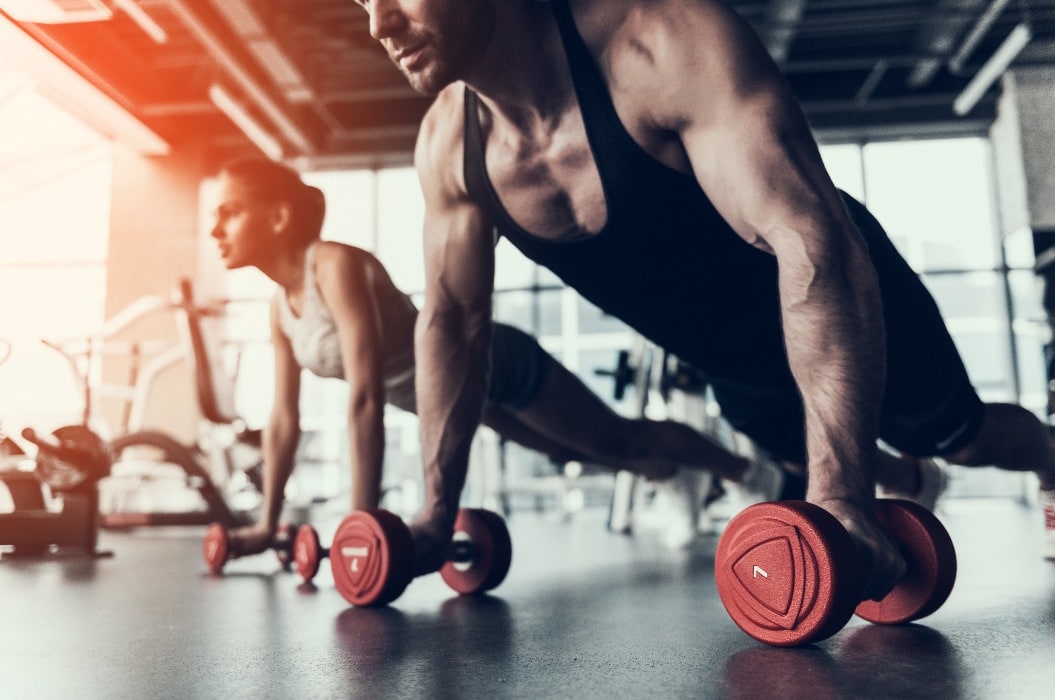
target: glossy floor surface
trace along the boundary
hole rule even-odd
[[[111,558],[0,559],[0,698],[691,698],[1055,698],[1055,565],[1040,559],[1040,512],[1009,501],[962,500],[945,503],[942,516],[958,548],[959,578],[947,605],[919,624],[884,628],[855,619],[837,635],[812,647],[776,650],[753,641],[732,624],[716,596],[712,566],[715,538],[707,535],[687,551],[664,551],[652,535],[622,536],[606,533],[602,517],[588,513],[565,523],[539,515],[514,515],[509,521],[515,557],[509,577],[489,598],[457,598],[435,575],[416,580],[393,606],[383,609],[351,609],[334,589],[327,562],[314,587],[301,586],[295,574],[281,572],[270,554],[231,562],[222,578],[206,575],[200,556],[201,528],[103,532],[101,546],[114,552]]]

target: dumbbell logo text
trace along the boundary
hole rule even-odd
[[[341,548],[342,556],[349,561],[349,571],[353,573],[358,573],[361,571],[360,566],[360,560],[369,557],[369,548],[364,546],[358,547],[346,547]]]

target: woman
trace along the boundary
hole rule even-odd
[[[275,402],[264,435],[264,505],[260,523],[231,533],[233,545],[240,556],[266,550],[276,529],[285,486],[292,471],[299,434],[299,383],[302,368],[324,377],[342,377],[351,387],[347,417],[352,468],[352,509],[376,508],[380,500],[384,442],[383,414],[386,402],[414,412],[414,325],[418,312],[409,297],[398,289],[376,257],[356,247],[319,239],[326,204],[321,191],[302,182],[295,170],[265,159],[246,159],[225,166],[220,175],[216,223],[212,233],[227,268],[256,267],[279,285],[271,306],[271,324],[275,353]],[[666,479],[680,467],[710,470],[721,477],[739,481],[748,468],[747,460],[731,453],[692,428],[676,422],[621,418],[527,334],[505,324],[495,324],[492,339],[492,373],[483,421],[504,437],[563,461],[574,458],[635,472],[651,479]]]

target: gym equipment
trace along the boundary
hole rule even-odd
[[[653,359],[658,350],[654,345],[641,336],[636,336],[631,349],[619,351],[615,370],[595,369],[595,374],[599,376],[611,376],[615,383],[613,396],[616,401],[623,401],[627,387],[634,386],[632,415],[644,416],[648,404],[653,372],[657,365]],[[625,470],[618,470],[616,474],[607,522],[608,531],[629,535],[633,529],[633,507],[637,491],[638,479],[636,474]]]
[[[638,366],[631,364],[630,350],[619,350],[617,357],[617,363],[615,369],[594,369],[595,376],[604,376],[611,377],[614,381],[613,397],[617,402],[622,400],[628,387],[637,383],[639,372]]]
[[[221,574],[227,561],[243,556],[233,546],[228,529],[221,523],[212,523],[207,527],[203,542],[203,558],[211,574]],[[269,548],[274,551],[283,570],[289,570],[293,558],[293,543],[296,538],[298,528],[294,528],[287,524],[279,526]]]
[[[455,522],[452,540],[446,563],[439,571],[442,579],[453,590],[461,594],[473,594],[493,589],[503,581],[511,564],[512,547],[510,537],[504,521],[498,514],[482,509],[460,509]]]
[[[719,596],[734,622],[751,637],[773,646],[792,646],[819,641],[839,632],[855,612],[862,618],[879,624],[898,624],[923,618],[937,610],[950,595],[956,576],[956,553],[947,531],[933,514],[913,502],[884,498],[876,502],[876,514],[881,525],[900,547],[908,567],[905,576],[882,601],[860,600],[860,567],[853,540],[834,516],[817,506],[800,500],[753,504],[731,519],[718,544],[714,566]]]
[[[413,578],[414,550],[409,528],[395,515],[384,509],[357,511],[346,517],[338,527],[329,554],[336,587],[345,599],[355,606],[385,605],[399,597]],[[438,572],[449,587],[461,594],[481,593],[496,587],[503,581],[510,567],[512,550],[510,537],[503,519],[495,513],[481,509],[459,509],[454,528],[454,534],[445,554],[446,563]]]
[[[10,492],[15,511],[0,515],[0,545],[12,547],[18,555],[39,555],[49,553],[52,547],[99,556],[109,556],[109,552],[96,552],[99,525],[98,504],[98,482],[110,473],[111,455],[107,443],[93,431],[79,424],[57,428],[50,436],[43,436],[28,428],[23,431],[23,437],[39,447],[33,472],[15,470],[0,472],[0,480]],[[48,509],[45,489],[61,501],[61,509],[56,511]]]
[[[298,529],[293,546],[293,554],[294,568],[306,583],[310,583],[317,574],[323,559],[329,556],[329,549],[322,546],[317,530],[309,525],[304,525]]]
[[[184,279],[172,297],[148,296],[136,300],[109,318],[98,332],[87,337],[41,342],[64,357],[83,396],[82,424],[88,425],[99,394],[124,399],[123,415],[111,446],[113,461],[110,477],[101,484],[102,528],[123,528],[158,525],[205,525],[217,521],[231,528],[249,523],[248,506],[239,506],[234,499],[246,494],[258,502],[261,485],[259,462],[260,430],[248,430],[234,412],[229,377],[217,364],[221,354],[210,344],[205,321],[223,315],[223,303],[202,304],[195,301],[190,281]],[[162,431],[142,429],[153,383],[163,372],[187,359],[193,368],[199,410],[204,420],[198,426],[202,433],[197,441],[188,445]],[[119,340],[127,331],[158,311],[175,315],[182,342]],[[127,383],[98,383],[100,364],[108,356],[127,368]],[[248,460],[235,458],[238,451],[252,455]],[[170,508],[158,496],[172,496]]]

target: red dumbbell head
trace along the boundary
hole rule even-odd
[[[227,560],[230,548],[230,542],[226,529],[219,523],[212,523],[207,528],[203,541],[203,558],[210,572],[214,574],[220,574]]]
[[[460,509],[454,525],[454,542],[469,540],[476,555],[468,562],[447,562],[440,570],[441,576],[448,586],[459,593],[468,594],[483,592],[497,587],[505,578],[511,565],[511,540],[503,518],[497,514],[483,509]]]
[[[398,517],[386,510],[359,510],[346,517],[338,527],[330,551],[330,559],[336,589],[352,604],[358,606],[384,605],[396,599],[403,591],[413,576],[413,545],[408,527]]]
[[[317,531],[311,525],[303,525],[298,529],[293,548],[294,565],[296,570],[305,582],[310,582],[318,573],[323,556],[324,556]]]
[[[946,530],[934,514],[918,504],[903,500],[883,499],[878,501],[876,511],[879,522],[899,545],[907,565],[906,574],[893,590],[880,601],[865,600],[858,605],[855,612],[859,616],[874,623],[887,624],[898,624],[919,619],[936,611],[947,599],[954,585],[957,566],[954,546]]]
[[[837,520],[821,508],[801,500],[755,504],[740,513],[729,522],[717,548],[715,563],[717,587],[723,604],[736,624],[753,638],[771,645],[790,646],[821,640],[840,630],[850,618],[857,601],[857,559],[852,540]]]

